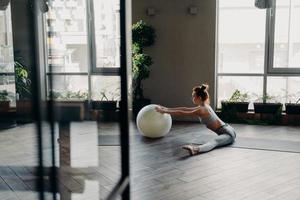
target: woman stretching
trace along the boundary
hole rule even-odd
[[[202,84],[201,86],[197,86],[193,88],[192,95],[192,100],[196,107],[192,107],[188,108],[186,107],[168,108],[161,106],[156,106],[156,111],[162,113],[167,113],[171,115],[184,116],[195,116],[199,118],[202,123],[206,125],[207,128],[215,132],[218,136],[214,139],[204,144],[200,145],[191,144],[189,145],[184,145],[182,148],[189,151],[190,155],[195,155],[201,153],[207,152],[215,148],[231,144],[235,141],[236,134],[233,128],[229,125],[223,122],[216,114],[210,106],[210,102],[208,90],[208,85]]]

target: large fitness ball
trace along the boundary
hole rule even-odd
[[[157,138],[165,136],[170,130],[170,129],[172,125],[172,119],[170,115],[168,114],[162,114],[156,111],[155,108],[158,105],[152,104],[149,105],[144,107],[139,111],[139,112],[136,120],[137,126],[141,134],[147,137],[152,138]]]

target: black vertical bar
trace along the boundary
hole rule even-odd
[[[38,58],[37,53],[38,45],[38,41],[36,41],[38,37],[38,33],[37,20],[36,16],[38,11],[37,12],[38,7],[37,2],[36,0],[33,0],[29,1],[29,7],[32,21],[31,25],[32,35],[31,40],[31,44],[33,44],[32,53],[33,64],[32,69],[32,97],[33,105],[35,105],[35,109],[33,110],[33,114],[34,118],[36,121],[37,132],[38,154],[38,159],[37,176],[38,174],[37,183],[37,189],[39,192],[39,196],[40,200],[44,200],[44,183],[43,178],[44,172],[43,163],[42,140],[42,126],[41,103],[41,98],[40,91]]]
[[[120,0],[120,34],[121,38],[120,45],[120,64],[121,64],[120,68],[121,86],[121,91],[120,114],[120,127],[121,131],[120,136],[121,144],[121,148],[122,178],[123,179],[129,178],[130,172],[129,138],[128,113],[128,102],[127,83],[128,85],[127,78],[127,61],[126,38],[126,5],[125,0]],[[130,182],[127,186],[122,195],[122,200],[130,200]]]
[[[47,100],[47,98],[48,94],[46,93],[47,108],[48,108],[47,112],[49,124],[50,125],[51,141],[51,155],[52,161],[51,159],[52,164],[50,173],[50,181],[53,199],[54,200],[56,200],[56,194],[58,190],[57,177],[57,171],[55,163],[55,124],[54,122],[55,118],[54,109],[53,92],[50,92],[49,95],[49,100]],[[48,82],[49,84],[49,91],[53,91],[53,82],[52,71],[53,73],[52,67],[50,67],[48,68],[49,76]],[[52,6],[52,0],[48,0],[48,6]],[[52,35],[46,34],[48,38],[49,37],[53,37]],[[47,50],[49,50],[49,48],[47,45]],[[46,74],[46,78],[48,78],[47,76]],[[48,59],[48,57],[45,58]],[[47,62],[46,62],[47,64],[49,63]]]

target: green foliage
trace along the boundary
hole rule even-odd
[[[14,94],[11,92],[6,91],[8,90],[0,90],[0,101],[12,101],[13,97],[14,99]]]
[[[132,40],[134,44],[137,44],[142,47],[147,47],[153,45],[155,41],[156,35],[155,36],[155,31],[152,26],[147,25],[146,23],[141,20],[132,25]]]
[[[144,47],[146,47],[150,46],[154,44],[156,35],[155,34],[155,30],[144,22],[140,21],[133,25],[132,30],[132,37],[133,43],[132,47],[133,47],[132,51],[133,67],[132,65],[133,81],[133,99],[138,100],[136,99],[141,99],[145,98],[143,97],[142,80],[143,80],[149,77],[150,73],[150,67],[153,63],[152,58],[148,55],[144,53],[143,52]]]
[[[135,55],[142,53],[142,49],[140,45],[136,43],[133,43],[132,46],[132,54]]]
[[[229,102],[245,102],[249,100],[249,96],[248,93],[243,93],[241,92],[237,89],[236,89],[228,101]]]
[[[262,95],[253,94],[258,98],[254,101],[258,102],[269,103],[275,102],[274,103],[278,102],[277,98],[278,97],[274,96],[268,94]]]
[[[300,101],[300,97],[299,99],[300,93],[300,92],[290,93],[285,89],[282,89],[282,90],[285,95],[284,94],[282,98],[283,98],[287,101],[289,101],[289,103],[293,103],[298,104]]]
[[[21,64],[19,61],[15,61],[14,64],[15,68],[16,86],[16,91],[19,95],[19,98],[22,99],[26,99],[31,98],[32,94],[31,89],[31,82],[30,78],[29,69]]]
[[[120,99],[120,88],[117,88],[114,92],[110,91],[111,92],[107,92],[106,89],[101,90],[100,95],[100,101],[116,101]],[[109,100],[108,95],[109,94],[111,98]]]
[[[140,79],[142,80],[148,78],[150,74],[150,70],[149,66],[152,64],[153,64],[152,58],[149,55],[145,54],[135,54],[133,58],[133,78],[136,79]]]
[[[50,98],[52,97],[55,100],[87,100],[88,98],[88,92],[78,91],[77,92],[69,91],[65,92],[51,91],[49,95],[49,99]]]

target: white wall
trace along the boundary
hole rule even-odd
[[[145,97],[151,98],[153,103],[161,104],[167,106],[191,106],[191,92],[193,86],[201,83],[206,82],[210,85],[211,102],[214,103],[215,67],[215,34],[216,4],[215,0],[132,0],[133,22],[134,23],[141,19],[155,28],[157,36],[156,42],[153,46],[146,49],[146,52],[152,56],[154,63],[151,67],[151,71],[150,78],[144,82],[144,91]],[[198,7],[198,15],[192,15],[188,13],[188,7],[193,6]],[[156,9],[156,16],[147,16],[146,11],[149,7]]]

